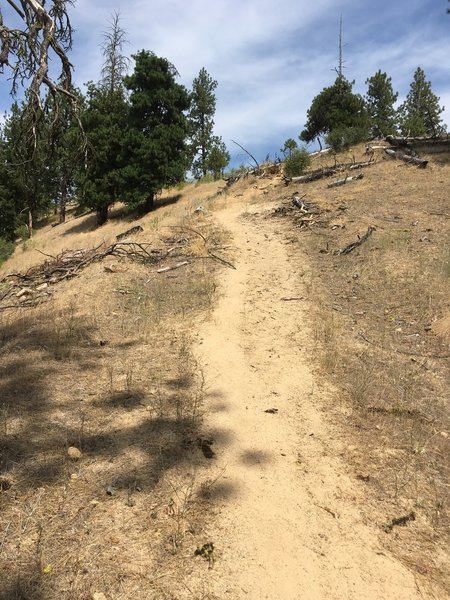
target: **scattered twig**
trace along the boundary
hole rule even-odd
[[[338,514],[334,512],[330,509],[328,507],[317,504],[316,506],[317,506],[329,514],[335,519],[337,519],[339,518]]]
[[[283,297],[279,299],[282,301],[299,301],[304,299],[304,297],[302,296],[300,297]]]
[[[180,268],[189,264],[190,264],[189,261],[184,261],[179,263],[178,263],[175,265],[161,268],[155,271],[157,273],[164,273]]]

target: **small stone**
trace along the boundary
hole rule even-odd
[[[74,473],[70,475],[70,479],[73,481],[79,480],[78,479],[78,475],[75,473]]]
[[[70,458],[74,460],[78,460],[82,457],[82,453],[78,448],[74,447],[69,447],[67,451],[67,453]]]
[[[449,437],[449,433],[445,431],[441,431],[440,434],[442,437],[447,438]]]
[[[94,592],[91,597],[91,600],[107,600],[107,599],[104,593],[100,592]]]
[[[48,283],[43,283],[41,284],[36,287],[36,291],[41,291],[47,288],[48,288]]]

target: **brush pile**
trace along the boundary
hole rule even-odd
[[[42,253],[49,259],[41,264],[31,267],[24,273],[13,272],[8,274],[0,280],[0,310],[19,307],[34,306],[50,299],[52,295],[49,287],[67,279],[77,276],[81,271],[94,262],[100,261],[109,256],[126,257],[154,264],[166,258],[168,254],[167,250],[151,248],[149,243],[125,242],[117,242],[108,246],[103,243],[99,246],[90,249],[66,250],[55,256]]]

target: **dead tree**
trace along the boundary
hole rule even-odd
[[[11,91],[12,95],[16,94],[19,86],[28,87],[27,107],[32,117],[30,120],[32,132],[45,106],[43,89],[47,90],[46,98],[54,98],[59,95],[66,97],[73,105],[77,106],[77,96],[73,93],[72,80],[72,67],[67,54],[72,45],[72,28],[67,9],[73,4],[73,0],[52,0],[45,3],[38,0],[21,0],[17,3],[13,0],[6,0],[12,9],[21,18],[22,26],[18,28],[5,23],[3,12],[0,7],[0,72],[10,71],[12,84]],[[56,75],[50,74],[50,62]]]

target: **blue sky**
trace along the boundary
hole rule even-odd
[[[76,30],[71,60],[75,68],[74,79],[79,86],[88,81],[98,79],[102,61],[99,46],[113,11],[119,11],[130,42],[125,52],[130,55],[143,48],[169,59],[180,72],[180,82],[189,87],[201,68],[205,68],[219,83],[217,90],[216,133],[222,136],[233,157],[233,163],[246,162],[246,157],[230,141],[234,139],[247,148],[259,159],[279,151],[287,137],[297,138],[306,120],[306,112],[314,96],[333,82],[338,58],[339,18],[343,19],[345,75],[355,82],[354,91],[366,93],[365,80],[380,69],[392,77],[394,89],[399,92],[399,103],[406,97],[415,68],[422,67],[445,108],[444,121],[450,126],[450,16],[445,13],[450,4],[445,0],[379,0],[375,2],[356,2],[352,0],[214,0],[116,0],[76,0],[70,11],[72,23]],[[6,75],[0,84],[0,99],[2,111],[9,108],[12,99],[7,95]],[[6,0],[0,0],[3,9]],[[5,20],[9,11],[5,8]]]

